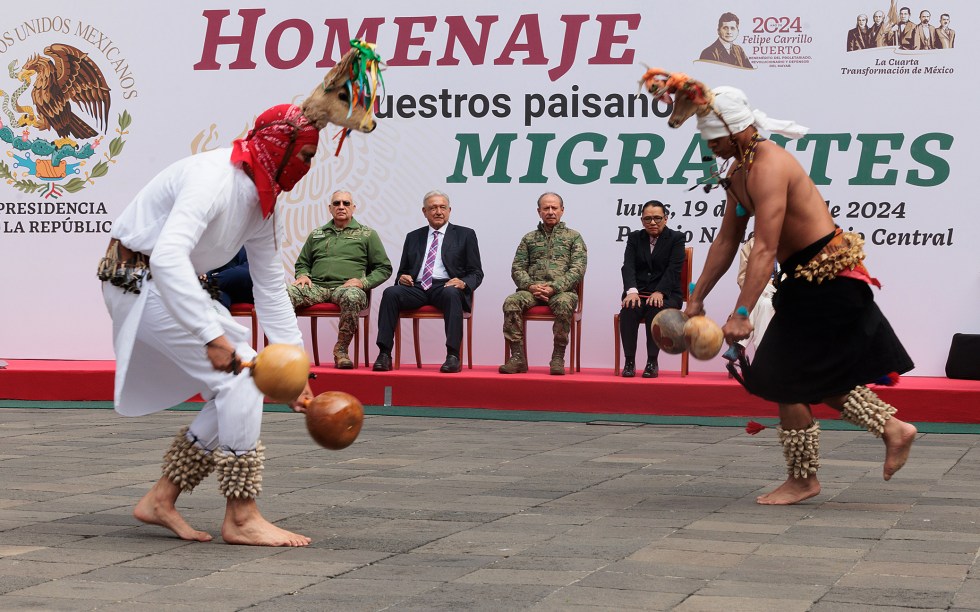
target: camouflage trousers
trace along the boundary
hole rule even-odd
[[[367,307],[367,296],[364,290],[357,287],[337,287],[332,289],[321,287],[315,284],[309,286],[301,287],[289,284],[286,288],[294,309],[327,302],[339,305],[341,312],[338,325],[338,345],[347,348],[356,333],[358,324],[357,315],[360,311]]]
[[[507,297],[503,303],[504,320],[503,327],[504,338],[509,342],[524,342],[522,327],[523,313],[535,305],[547,305],[555,316],[553,328],[554,344],[556,348],[565,348],[568,344],[572,317],[577,305],[578,295],[574,292],[563,292],[552,296],[548,302],[538,302],[530,292],[521,290]]]

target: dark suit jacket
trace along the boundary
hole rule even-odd
[[[642,229],[631,232],[628,237],[622,269],[624,287],[623,294],[625,298],[627,288],[635,287],[642,293],[647,294],[659,290],[665,297],[665,305],[674,308],[680,307],[682,300],[680,281],[681,271],[685,257],[685,243],[683,234],[668,228],[664,228],[651,254],[649,244],[649,235]]]
[[[703,50],[699,58],[703,60],[723,63],[749,69],[753,68],[742,47],[736,44],[731,44],[732,52],[728,52],[720,40],[716,39],[713,44]]]
[[[216,282],[220,292],[219,301],[228,308],[233,303],[253,303],[254,299],[252,291],[253,284],[250,275],[246,252],[244,246],[233,259],[220,268],[208,272],[208,276]]]
[[[451,278],[460,278],[466,285],[464,292],[464,303],[467,311],[471,308],[472,293],[481,283],[484,276],[476,233],[472,229],[450,223],[443,236],[441,253],[442,261]],[[425,226],[407,234],[403,248],[396,278],[404,274],[411,275],[415,281],[426,257],[425,250],[429,228]]]

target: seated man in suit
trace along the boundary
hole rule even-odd
[[[209,291],[217,291],[218,299],[227,309],[234,303],[253,303],[254,299],[252,291],[253,283],[250,275],[246,252],[244,246],[233,259],[219,268],[210,271],[201,279],[208,282]]]
[[[367,291],[386,281],[392,275],[392,267],[378,233],[369,227],[358,223],[353,217],[356,206],[351,192],[339,190],[332,194],[329,208],[333,220],[313,230],[307,239],[297,259],[294,273],[297,280],[286,288],[294,308],[329,302],[337,304],[341,310],[338,326],[338,339],[334,349],[335,368],[352,369],[354,365],[347,351],[357,329],[357,314],[367,306]]]
[[[587,263],[587,249],[580,233],[567,227],[561,220],[564,211],[562,198],[557,194],[548,192],[538,198],[537,209],[541,220],[537,229],[525,235],[518,246],[512,265],[512,277],[518,290],[506,298],[503,304],[504,318],[503,333],[510,346],[511,358],[498,369],[501,374],[527,373],[523,333],[523,314],[530,308],[539,304],[547,304],[555,316],[553,329],[554,341],[553,353],[550,365],[550,374],[563,376],[565,351],[568,344],[572,318],[578,301],[577,286],[583,279]]]
[[[381,351],[373,367],[374,371],[388,371],[392,369],[391,351],[400,311],[416,309],[428,304],[438,307],[444,314],[446,336],[447,358],[439,370],[444,373],[455,373],[460,371],[459,351],[462,340],[463,312],[470,310],[473,291],[480,285],[484,276],[476,234],[472,229],[449,223],[451,208],[448,196],[442,192],[434,190],[424,195],[422,211],[429,225],[410,232],[406,237],[399,266],[396,284],[384,290],[379,310],[377,345]]]
[[[663,308],[680,308],[682,301],[680,277],[685,258],[685,241],[682,233],[672,230],[666,226],[668,216],[665,206],[657,200],[651,200],[644,205],[641,212],[642,229],[630,233],[627,242],[622,269],[624,289],[620,319],[620,330],[625,358],[622,376],[630,378],[635,376],[635,356],[637,347],[638,327],[642,321],[645,332],[647,352],[647,362],[642,377],[655,379],[659,373],[658,358],[660,349],[653,339],[650,328],[653,319]]]

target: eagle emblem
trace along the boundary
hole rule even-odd
[[[99,133],[74,112],[71,103],[75,102],[94,118],[101,132],[105,134],[111,100],[109,87],[100,69],[87,54],[72,46],[58,43],[47,46],[44,50],[45,57],[36,54],[30,57],[21,70],[20,79],[25,82],[33,77],[34,81],[31,98],[34,103],[36,116],[27,121],[40,131],[53,129],[60,138],[53,143],[57,147],[65,145],[78,146],[71,136],[86,139],[94,137]]]
[[[9,154],[15,161],[12,168],[0,159],[0,178],[20,191],[31,194],[40,189],[45,197],[60,197],[64,191],[75,193],[108,172],[109,164],[121,152],[125,142],[122,138],[131,122],[131,116],[125,111],[119,115],[116,137],[111,140],[102,160],[86,168],[109,129],[109,115],[111,104],[111,90],[102,71],[88,53],[68,44],[54,43],[45,47],[42,54],[32,54],[18,71],[16,59],[8,65],[8,75],[20,85],[11,95],[0,89],[0,109],[9,121],[5,126],[0,115],[0,140],[11,145],[15,151]],[[30,87],[30,104],[23,104],[20,98]]]

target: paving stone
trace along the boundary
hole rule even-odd
[[[0,574],[0,595],[11,592],[20,591],[29,587],[46,582],[48,578],[43,577],[25,576],[21,575],[17,576],[6,575]]]
[[[499,612],[503,610],[514,610],[527,606],[528,602],[536,602],[551,594],[556,589],[552,586],[547,586],[500,584],[462,584],[456,582],[438,586],[393,605],[388,609],[403,612],[434,612],[441,611],[452,612],[463,610],[478,612]]]
[[[964,565],[925,563],[861,561],[852,568],[851,573],[855,575],[865,574],[869,575],[892,576],[922,577],[943,578],[960,580],[965,579],[970,567],[968,564]]]
[[[951,605],[953,597],[953,593],[932,590],[926,591],[917,591],[908,589],[888,588],[883,589],[862,587],[834,587],[821,599],[821,603],[837,602],[875,606],[892,606],[907,609],[932,608],[945,609]]]
[[[635,591],[574,585],[563,588],[545,598],[528,609],[535,612],[579,612],[601,610],[673,610],[687,595],[669,592],[664,593],[652,591]]]
[[[198,588],[239,590],[261,592],[269,594],[281,594],[298,591],[322,581],[320,577],[279,573],[238,572],[236,568],[231,568],[191,579],[183,585],[192,590]]]
[[[590,573],[589,571],[565,571],[486,568],[470,572],[456,579],[456,583],[516,585],[545,585],[564,586],[579,581]]]
[[[41,597],[71,599],[116,600],[133,598],[158,589],[158,585],[148,585],[123,582],[102,582],[85,580],[81,577],[70,577],[46,582],[9,593],[14,596]]]
[[[89,582],[112,583],[131,583],[147,585],[174,585],[212,574],[214,570],[169,569],[151,568],[127,567],[117,565],[87,571],[77,578]]]
[[[159,609],[173,605],[182,606],[196,606],[196,610],[214,610],[220,612],[241,610],[279,595],[274,593],[266,593],[239,588],[235,589],[203,588],[190,589],[185,585],[175,585],[160,588],[132,599],[134,605],[144,609]]]
[[[693,595],[682,602],[673,609],[678,612],[805,612],[810,609],[812,602],[808,600],[778,599],[769,599],[758,597],[729,597]]]
[[[114,605],[111,600],[80,599],[76,600],[57,598],[25,596],[16,596],[6,595],[0,602],[5,612],[26,611],[35,612],[39,611],[50,612],[86,612],[97,609],[102,610],[105,606]],[[133,608],[132,603],[129,610]]]
[[[285,413],[264,414],[263,439],[269,448],[260,507],[269,521],[315,538],[308,548],[267,548],[181,541],[163,528],[141,524],[132,517],[132,506],[159,476],[162,452],[191,415],[171,411],[127,420],[106,410],[1,409],[0,428],[0,610],[320,610],[526,610],[571,612],[601,610],[737,610],[892,611],[912,609],[980,610],[979,520],[980,435],[921,435],[909,464],[892,482],[881,481],[882,443],[863,432],[827,431],[821,444],[825,459],[821,494],[794,507],[760,507],[754,498],[785,478],[776,439],[757,440],[732,427],[650,426],[369,416],[358,442],[341,453],[326,453],[309,442],[301,419]],[[218,535],[225,510],[214,477],[178,501],[187,521]]]
[[[912,608],[905,606],[884,606],[864,604],[854,604],[838,602],[817,602],[810,610],[810,612],[906,612]],[[941,610],[948,610],[951,612],[955,612],[957,608],[914,608],[915,612],[938,612]]]

